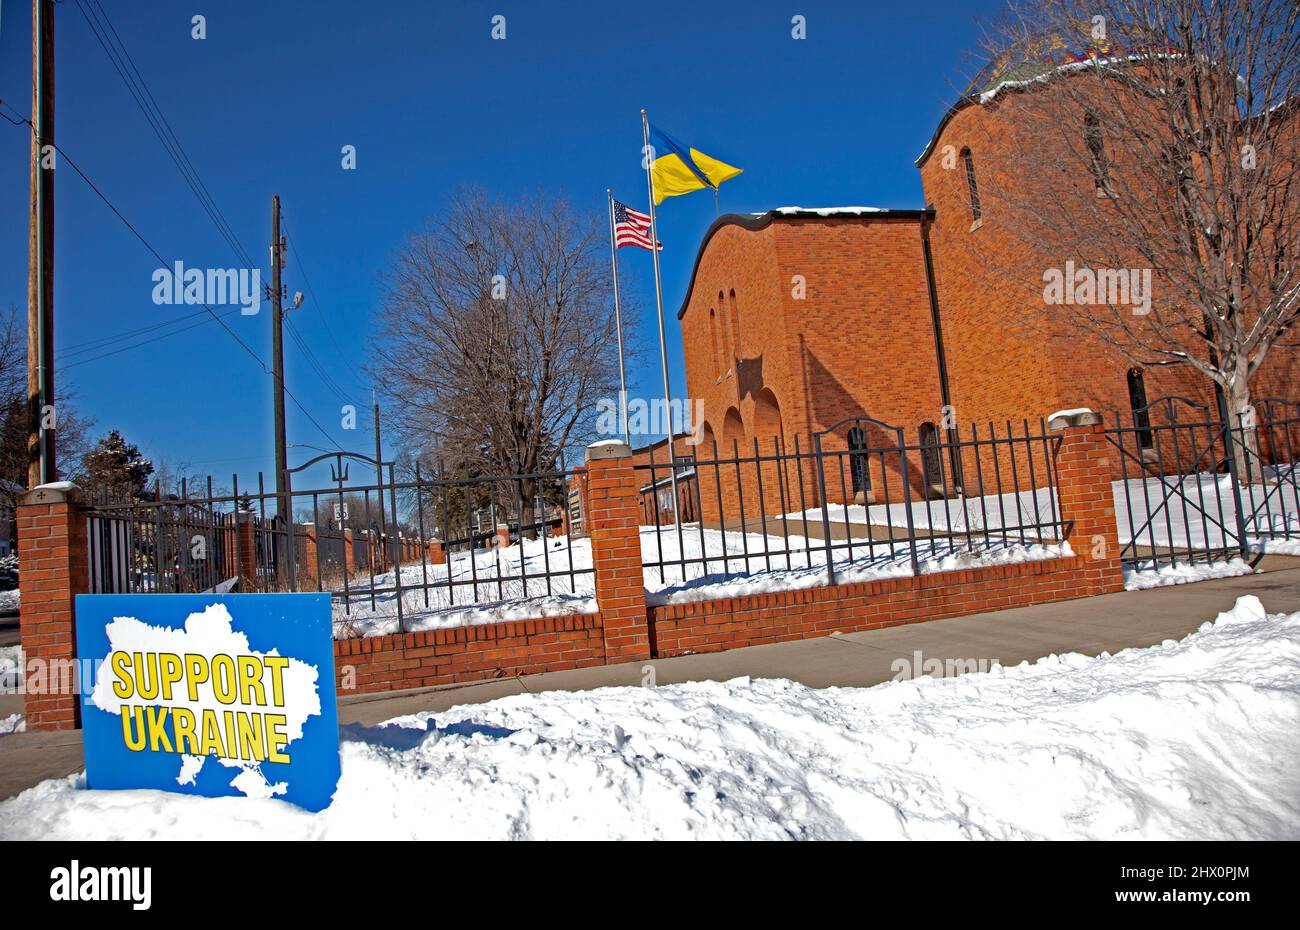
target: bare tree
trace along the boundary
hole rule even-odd
[[[539,197],[508,204],[493,200],[479,190],[458,193],[426,230],[410,238],[388,274],[372,368],[404,446],[430,465],[439,460],[459,475],[527,475],[556,468],[563,453],[593,438],[596,403],[617,395],[617,346],[605,227],[595,215],[575,213],[566,201]],[[518,483],[522,522],[532,523],[536,483],[527,478]]]
[[[18,498],[26,491],[28,474],[27,365],[24,323],[12,305],[0,317],[0,509],[12,516]],[[89,446],[87,435],[92,423],[76,413],[67,389],[62,391],[58,408],[57,435],[61,478],[76,482],[82,478],[81,461]]]
[[[1030,0],[991,31],[987,49],[994,63],[972,89],[981,104],[1000,114],[983,124],[997,137],[998,162],[978,178],[981,209],[1008,235],[1019,237],[1024,247],[989,257],[989,263],[1031,290],[1049,279],[1043,270],[1070,258],[1078,268],[1105,269],[1116,285],[1118,269],[1149,269],[1155,297],[1142,306],[1122,287],[1098,287],[1093,299],[1052,306],[1047,316],[1089,332],[1140,366],[1171,365],[1193,368],[1220,388],[1229,419],[1253,443],[1250,379],[1288,335],[1300,312],[1300,180],[1297,176],[1297,136],[1300,131],[1300,8],[1291,0]]]

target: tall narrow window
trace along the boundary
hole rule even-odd
[[[964,148],[961,154],[967,181],[972,219],[972,223],[977,223],[981,220],[982,212],[972,153],[969,148]]]
[[[1095,187],[1098,192],[1110,193],[1110,173],[1100,117],[1094,112],[1089,112],[1085,118],[1085,141],[1088,151]]]
[[[735,290],[731,289],[729,293],[729,305],[732,327],[732,337],[736,355],[738,358],[740,356],[741,336],[738,310]]]
[[[728,311],[724,294],[721,290],[718,295],[718,303],[720,318],[720,326],[722,333],[721,341],[724,352],[724,364],[722,368],[724,373],[732,367],[735,347],[731,339],[732,325],[728,318]]]
[[[1143,372],[1138,368],[1131,368],[1127,374],[1127,379],[1131,413],[1132,411],[1133,424],[1136,429],[1140,448],[1145,449],[1154,448],[1153,435],[1150,429],[1150,417],[1147,408],[1148,403]]]
[[[927,494],[934,488],[943,489],[943,479],[939,435],[936,425],[932,422],[923,422],[919,428],[919,440],[923,480]]]
[[[869,472],[869,458],[866,451],[867,445],[864,431],[860,428],[855,426],[848,431],[847,438],[852,491],[855,496],[861,492],[866,500],[870,495],[871,487]]]
[[[712,356],[715,369],[715,376],[720,377],[724,373],[718,335],[717,311],[711,307],[709,316],[710,320],[710,330],[712,349]]]

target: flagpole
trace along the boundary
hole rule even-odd
[[[650,156],[650,147],[647,112],[643,107],[641,114],[643,133],[643,159],[646,169],[649,209],[651,225],[651,240],[658,319],[666,419],[668,427],[668,448],[673,498],[673,516],[680,535],[679,504],[674,437],[671,413],[671,394],[666,345],[666,338],[660,270],[655,197],[652,173],[653,160]]]
[[[620,411],[626,443],[630,447],[630,432],[628,418],[627,393],[625,371],[624,351],[617,258],[616,257],[616,248],[614,214],[612,191],[607,188],[607,202],[610,232],[611,262],[614,288],[620,383]]]

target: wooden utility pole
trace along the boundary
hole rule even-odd
[[[287,500],[285,484],[287,460],[284,377],[282,279],[284,241],[281,234],[281,209],[279,195],[275,195],[272,200],[271,291],[273,331],[273,379],[275,450],[275,482],[277,497],[277,511],[284,521],[287,531],[291,532],[292,521],[291,502]]]
[[[383,455],[382,448],[380,416],[380,408],[372,390],[372,401],[374,424],[375,454],[377,481],[377,495],[379,507],[379,532],[381,541],[386,539],[386,523],[384,497]],[[384,552],[384,543],[381,543],[379,551]]]
[[[53,345],[54,231],[53,226],[54,178],[54,0],[33,0],[33,88],[30,180],[31,188],[28,301],[28,486],[33,487],[56,480]]]

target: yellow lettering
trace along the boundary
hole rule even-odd
[[[226,754],[219,731],[218,720],[215,712],[209,709],[204,709],[201,716],[202,724],[202,737],[200,745],[200,754],[205,756],[213,753],[224,758]]]
[[[136,684],[136,690],[139,697],[147,701],[155,700],[158,696],[159,690],[159,680],[156,653],[143,654],[136,651],[133,656]]]
[[[290,762],[290,758],[287,753],[283,752],[283,747],[288,743],[288,738],[283,729],[287,722],[286,716],[281,714],[269,714],[264,717],[268,747],[268,761],[286,763]]]
[[[265,689],[262,682],[263,665],[256,656],[239,656],[238,660],[239,678],[239,687],[242,703],[247,704],[255,703],[262,706],[266,705]],[[256,701],[252,698],[255,691]]]
[[[198,685],[208,681],[210,672],[205,657],[195,654],[186,654],[184,659],[187,671],[187,689],[188,697],[191,702],[198,700]]]
[[[143,707],[139,706],[131,707],[124,705],[121,709],[121,714],[124,744],[129,751],[143,751],[145,744],[145,737],[143,715]],[[134,719],[134,727],[131,725]]]
[[[240,714],[238,718],[238,738],[240,758],[246,761],[266,762],[262,724],[263,719],[261,714]]]
[[[289,658],[280,656],[266,656],[263,661],[266,668],[271,671],[272,695],[272,704],[277,707],[284,707],[284,701],[282,673],[289,663]]]
[[[163,653],[159,655],[160,669],[160,682],[162,698],[168,701],[172,699],[172,687],[182,679],[182,662],[179,656],[168,653]]]
[[[114,694],[120,699],[124,700],[129,698],[133,695],[134,689],[133,680],[129,670],[130,658],[125,652],[115,651],[110,657],[110,665],[116,677],[112,686]]]
[[[212,681],[214,694],[219,702],[223,704],[234,704],[237,698],[235,663],[231,657],[226,655],[218,655],[211,658]]]
[[[172,744],[166,733],[166,723],[169,712],[168,708],[151,706],[146,709],[147,724],[149,735],[149,746],[151,751],[173,752]]]
[[[175,735],[176,751],[193,755],[199,755],[199,741],[195,731],[195,716],[188,708],[176,707],[171,709]]]

